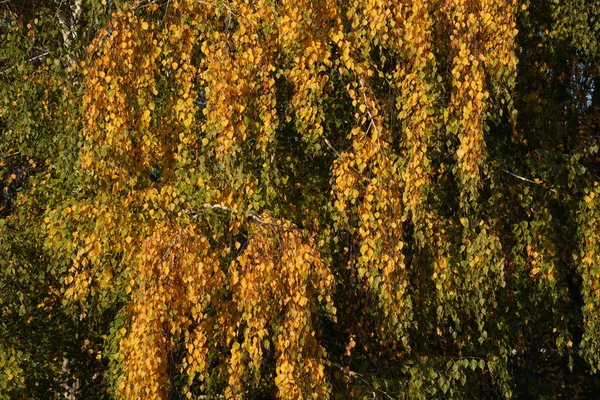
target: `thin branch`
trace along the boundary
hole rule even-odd
[[[279,227],[282,225],[266,221],[260,216],[258,214],[252,213],[245,214],[243,211],[237,210],[231,208],[220,204],[205,203],[201,206],[206,209],[215,209],[225,211],[232,214],[241,215],[246,215],[246,217],[250,218],[262,225],[264,224]],[[195,219],[203,213],[202,211],[197,211],[187,210],[186,213]]]
[[[5,159],[15,155],[17,155],[21,153],[18,151],[16,152],[7,154],[0,156],[0,159]]]
[[[198,3],[204,5],[215,7],[215,8],[220,6],[226,9],[229,13],[230,14],[236,17],[237,17],[232,7],[222,2],[216,3],[218,2],[210,2],[199,0],[198,1]]]
[[[526,182],[531,183],[538,185],[543,186],[543,184],[539,182],[520,176],[511,172],[507,170],[502,170],[506,173],[516,178]]]
[[[363,375],[357,372],[353,371],[350,370],[340,364],[332,362],[327,362],[327,364],[331,367],[333,367],[345,373],[349,376],[353,378],[362,377]]]
[[[163,262],[170,251],[180,237],[178,234],[172,241],[169,246],[164,253],[161,259],[161,262]]]
[[[154,4],[157,4],[157,0],[152,0],[148,2],[149,3],[139,5],[134,8],[131,9],[136,10],[148,7]],[[167,4],[167,2],[166,2],[163,4]]]
[[[328,148],[339,158],[340,157],[340,153],[332,146],[328,139],[324,136],[322,136],[323,139]]]
[[[163,15],[163,21],[166,17],[167,13],[170,3],[170,0],[167,0],[167,1],[164,14]]]
[[[386,396],[389,400],[394,400],[394,398],[388,393],[384,391],[373,386],[370,382],[365,379],[363,375],[357,372],[349,370],[348,368],[336,363],[328,362],[327,364],[331,367],[338,369],[349,376],[349,377],[354,379],[358,379],[368,386],[373,388],[376,391]],[[375,396],[375,393],[372,394]]]
[[[49,54],[51,53],[48,50],[47,52],[40,54],[27,60],[29,62],[36,60]],[[0,71],[0,74],[3,74],[17,67],[17,65],[12,65],[14,66],[9,67],[2,71]]]
[[[29,59],[28,61],[33,61],[40,58],[45,56],[51,53],[48,51],[46,52],[36,56]]]
[[[337,151],[331,144],[328,139],[324,136],[322,136],[322,138],[329,149],[334,153],[337,158],[341,158],[342,154]],[[361,180],[369,182],[368,181],[368,179],[355,168],[349,165],[348,164],[348,168],[358,176]]]
[[[378,130],[376,125],[374,122],[374,118],[370,111],[368,106],[367,105],[367,100],[365,92],[366,92],[366,89],[363,83],[363,79],[359,77],[359,82],[361,86],[362,90],[363,99],[364,101],[366,110],[368,115],[370,119],[370,124],[368,128],[369,131],[371,127],[372,126],[375,130],[377,137],[377,138],[379,142],[380,135],[379,130]]]

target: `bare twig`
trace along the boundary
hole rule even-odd
[[[7,154],[0,156],[0,159],[5,159],[15,155],[17,155],[21,153],[18,151],[16,152]]]
[[[157,4],[157,0],[152,0],[145,4],[141,4],[134,8],[132,9],[136,10],[148,7],[154,4]],[[163,3],[166,4],[166,3],[167,2]]]
[[[322,136],[322,138],[329,149],[334,153],[337,158],[341,158],[342,154],[337,151],[338,150],[334,148],[326,137]],[[349,165],[348,164],[348,168],[353,172],[363,181],[368,182],[368,181],[367,177],[366,177],[355,168]]]
[[[262,225],[264,224],[279,227],[281,227],[281,225],[275,223],[269,222],[263,219],[264,217],[259,216],[258,214],[252,213],[247,214],[242,211],[233,209],[224,205],[218,204],[205,203],[201,206],[206,209],[213,209],[225,211],[231,214],[241,215],[245,215],[249,218],[254,220]],[[195,219],[203,213],[202,211],[197,211],[187,210],[186,213]]]
[[[346,374],[353,379],[357,379],[361,381],[368,386],[373,388],[377,392],[381,393],[389,399],[394,400],[394,398],[388,393],[384,391],[373,386],[370,382],[365,379],[363,375],[357,372],[349,370],[350,369],[339,364],[331,362],[326,363],[331,367],[333,367],[341,371]],[[375,396],[375,393],[372,394]]]
[[[161,259],[161,263],[165,259],[172,248],[180,237],[178,234],[172,241],[169,246],[165,251]]]
[[[164,14],[163,17],[163,21],[166,17],[167,13],[170,3],[170,0],[167,0],[167,1]]]
[[[221,7],[226,8],[229,13],[230,14],[236,17],[237,17],[232,7],[222,2],[216,3],[218,2],[210,2],[199,0],[198,1],[198,3],[204,5],[215,7],[215,8],[220,6]]]
[[[328,148],[339,158],[340,157],[340,153],[332,146],[328,139],[324,136],[322,136],[323,139]]]
[[[28,61],[33,61],[45,56],[51,53],[48,51],[46,52],[45,52],[29,59]]]
[[[29,59],[27,60],[30,62],[36,60],[49,54],[51,53],[48,51],[45,52]],[[9,67],[2,71],[0,71],[0,74],[3,74],[17,67],[17,65],[12,65],[14,66]]]
[[[539,182],[520,176],[511,172],[507,170],[502,170],[506,173],[516,178],[526,182],[531,183],[538,185],[543,186],[543,184]]]
[[[331,367],[335,368],[345,373],[349,376],[353,378],[362,377],[362,374],[358,373],[359,372],[352,371],[341,365],[337,363],[331,362],[326,363]]]
[[[374,121],[374,118],[370,111],[368,106],[367,105],[367,100],[365,92],[366,92],[366,89],[363,83],[363,79],[359,77],[359,82],[361,86],[362,90],[363,99],[364,101],[367,114],[368,115],[370,120],[370,124],[368,128],[370,130],[371,126],[372,127],[374,128],[377,135],[378,140],[379,142],[380,135],[376,125]]]

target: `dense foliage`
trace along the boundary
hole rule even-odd
[[[197,398],[534,398],[590,398],[600,389],[600,93],[600,2],[596,0],[229,0],[0,0],[0,398],[162,399]]]

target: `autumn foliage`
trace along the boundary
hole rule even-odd
[[[451,0],[145,1],[70,0],[35,4],[10,0],[0,14],[0,178],[3,188],[0,224],[0,398],[54,397],[135,399],[222,398],[232,399],[465,398],[590,396],[600,385],[600,221],[599,94],[594,90],[600,78],[600,3],[585,1]]]

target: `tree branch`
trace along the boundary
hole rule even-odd
[[[16,152],[5,154],[1,156],[0,155],[0,159],[5,159],[15,155],[17,155],[21,153],[18,151]]]
[[[30,62],[50,54],[50,53],[51,52],[47,51],[43,53],[28,59],[29,60],[26,60]],[[0,71],[0,74],[3,74],[17,67],[17,65],[16,64],[9,67],[2,71]]]
[[[237,17],[232,7],[222,2],[216,3],[218,2],[210,2],[199,0],[198,1],[198,3],[204,5],[215,7],[215,8],[220,6],[226,9],[227,9],[228,13],[236,17]]]
[[[362,78],[359,78],[359,82],[362,89],[362,93],[364,102],[365,104],[365,108],[370,120],[370,124],[368,128],[369,131],[371,127],[373,127],[377,135],[377,139],[379,143],[380,134],[378,129],[374,121],[374,118],[367,104],[368,101],[366,97],[366,89],[364,85],[363,80]]]
[[[543,183],[532,180],[516,174],[512,172],[507,170],[504,170],[502,171],[522,181],[534,184],[544,187]]]
[[[324,136],[322,136],[323,139],[328,148],[339,158],[340,157],[340,153],[332,146],[328,139]]]
[[[216,210],[220,210],[225,211],[231,214],[244,215],[248,218],[252,219],[262,225],[264,224],[279,227],[283,227],[280,225],[275,223],[269,222],[263,219],[264,217],[259,216],[258,214],[252,213],[247,214],[239,210],[236,210],[226,206],[220,204],[206,203],[201,206],[206,209]],[[190,215],[191,217],[195,219],[203,213],[203,211],[186,210],[186,214]]]
[[[375,391],[380,393],[386,396],[389,400],[394,400],[394,398],[388,393],[384,391],[373,386],[370,382],[365,379],[363,375],[357,372],[349,370],[349,368],[333,362],[327,362],[327,365],[337,369],[348,375],[351,379],[358,379],[368,386],[373,388]],[[373,396],[375,396],[375,392],[373,392]]]

